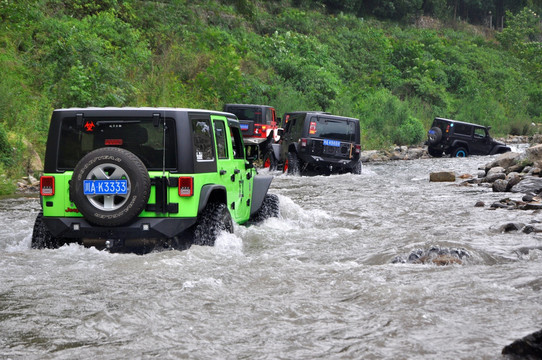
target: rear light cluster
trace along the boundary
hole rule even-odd
[[[53,176],[42,176],[40,179],[40,194],[43,196],[53,196],[55,193],[55,181]]]
[[[356,154],[360,154],[361,152],[361,146],[360,144],[356,144],[355,147],[355,152]]]
[[[307,145],[307,140],[306,138],[302,138],[301,137],[300,142],[301,147],[306,147]]]
[[[194,181],[193,177],[180,177],[178,181],[178,192],[180,197],[188,197],[193,196],[194,192]]]
[[[266,137],[266,131],[268,127],[267,125],[261,125],[255,124],[254,127],[254,135],[261,137]]]

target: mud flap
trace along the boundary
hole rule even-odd
[[[250,213],[252,217],[260,208],[263,202],[265,195],[266,195],[270,185],[273,178],[272,176],[257,175],[254,177],[251,209]]]

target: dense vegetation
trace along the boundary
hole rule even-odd
[[[444,116],[493,126],[494,135],[523,134],[532,131],[531,123],[542,122],[542,31],[538,11],[542,10],[541,1],[415,0],[361,1],[305,0],[250,1],[246,0],[169,0],[155,1],[133,0],[0,0],[0,104],[0,173],[0,192],[9,191],[9,179],[25,174],[26,155],[24,138],[29,139],[42,155],[52,108],[78,106],[166,106],[221,109],[226,102],[260,103],[275,106],[279,113],[304,109],[323,110],[362,119],[364,149],[422,142],[433,116]],[[483,25],[496,24],[504,18],[504,30],[495,30]],[[495,17],[487,21],[490,10]]]

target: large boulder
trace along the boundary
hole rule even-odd
[[[540,144],[528,148],[525,150],[525,154],[528,160],[532,162],[533,163],[535,167],[537,167],[541,168],[542,166],[542,144]]]
[[[495,160],[487,164],[485,167],[486,172],[490,170],[491,168],[500,167],[506,169],[514,165],[521,159],[521,155],[520,153],[512,152],[508,152],[498,156]]]
[[[442,171],[440,172],[431,172],[430,175],[430,182],[455,182],[456,178],[455,172],[451,171]]]
[[[526,177],[515,185],[511,187],[510,191],[518,193],[532,193],[539,194],[542,190],[542,178],[529,176]]]
[[[504,347],[501,354],[505,355],[505,359],[542,359],[542,329],[536,332],[515,341],[511,344]]]

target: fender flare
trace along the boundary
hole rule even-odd
[[[254,215],[260,208],[267,193],[273,178],[272,176],[256,175],[253,179],[253,186],[251,206],[250,215]]]
[[[275,143],[271,144],[271,148],[275,157],[275,159],[279,162],[281,162],[280,149],[280,144],[273,144]]]
[[[490,155],[499,154],[509,152],[511,151],[511,148],[505,145],[497,145],[499,146],[494,146],[490,153]]]
[[[460,147],[464,147],[470,154],[470,149],[467,143],[463,141],[459,140],[457,140],[453,142],[450,147],[450,153],[454,151],[456,148]]]
[[[220,202],[227,204],[227,194],[225,186],[221,185],[204,185],[201,189],[198,208],[198,216],[207,204],[211,198]]]

